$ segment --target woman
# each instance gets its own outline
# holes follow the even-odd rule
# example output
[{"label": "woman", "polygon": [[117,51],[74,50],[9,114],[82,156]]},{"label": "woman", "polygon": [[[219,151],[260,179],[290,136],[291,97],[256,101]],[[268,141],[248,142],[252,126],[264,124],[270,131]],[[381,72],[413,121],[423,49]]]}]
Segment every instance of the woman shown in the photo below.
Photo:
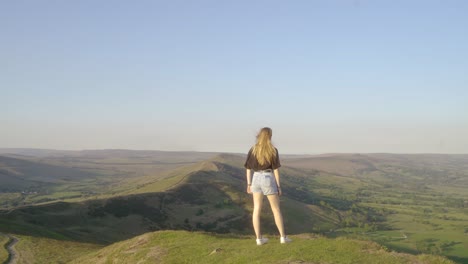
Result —
[{"label": "woman", "polygon": [[[265,127],[260,130],[257,136],[256,144],[248,151],[247,159],[245,163],[247,183],[247,193],[252,193],[253,197],[254,207],[252,220],[254,229],[256,234],[256,241],[257,245],[263,245],[269,241],[261,235],[260,217],[263,201],[263,196],[266,195],[268,199],[275,218],[275,222],[281,237],[279,243],[287,243],[292,241],[285,235],[283,220],[279,204],[279,197],[282,193],[280,182],[280,176],[278,168],[281,166],[278,151],[271,143],[272,131],[269,127]],[[252,169],[254,171],[252,179],[251,174]]]}]

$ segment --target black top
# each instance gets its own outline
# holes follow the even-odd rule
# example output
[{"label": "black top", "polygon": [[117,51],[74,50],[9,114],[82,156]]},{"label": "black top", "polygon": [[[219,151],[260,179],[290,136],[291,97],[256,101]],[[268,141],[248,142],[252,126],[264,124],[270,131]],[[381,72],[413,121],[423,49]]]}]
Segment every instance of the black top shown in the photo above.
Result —
[{"label": "black top", "polygon": [[251,148],[248,153],[246,161],[244,165],[245,169],[251,169],[255,171],[271,169],[276,169],[280,167],[281,167],[278,151],[275,147],[276,152],[276,156],[272,162],[270,163],[268,162],[263,165],[260,165],[258,161],[254,155],[252,153],[253,148]]}]

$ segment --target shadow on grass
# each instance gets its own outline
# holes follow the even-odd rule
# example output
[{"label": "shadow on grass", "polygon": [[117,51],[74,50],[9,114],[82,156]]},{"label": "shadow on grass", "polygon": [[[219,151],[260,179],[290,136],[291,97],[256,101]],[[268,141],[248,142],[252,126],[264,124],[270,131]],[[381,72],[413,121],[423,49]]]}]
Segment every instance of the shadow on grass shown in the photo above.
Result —
[{"label": "shadow on grass", "polygon": [[453,256],[444,256],[451,260],[457,263],[464,264],[468,264],[468,258],[464,258]]},{"label": "shadow on grass", "polygon": [[[383,245],[384,245],[391,250],[398,252],[411,254],[414,255],[423,254],[423,252],[405,247],[401,246],[383,243],[377,242],[379,243]],[[468,264],[468,258],[464,257],[460,257],[447,255],[440,255],[447,258],[457,263],[462,264]]]}]

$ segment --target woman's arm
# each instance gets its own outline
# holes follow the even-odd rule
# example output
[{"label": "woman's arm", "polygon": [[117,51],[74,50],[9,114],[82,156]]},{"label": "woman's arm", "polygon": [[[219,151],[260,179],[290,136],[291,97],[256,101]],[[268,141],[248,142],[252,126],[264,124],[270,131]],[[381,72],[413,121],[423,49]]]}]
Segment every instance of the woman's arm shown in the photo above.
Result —
[{"label": "woman's arm", "polygon": [[250,189],[251,185],[251,171],[250,169],[246,169],[246,173],[247,185],[247,193],[249,193],[250,195],[251,191]]},{"label": "woman's arm", "polygon": [[279,169],[274,169],[274,173],[278,189],[278,195],[280,196],[282,195],[282,191],[280,183],[280,176]]}]

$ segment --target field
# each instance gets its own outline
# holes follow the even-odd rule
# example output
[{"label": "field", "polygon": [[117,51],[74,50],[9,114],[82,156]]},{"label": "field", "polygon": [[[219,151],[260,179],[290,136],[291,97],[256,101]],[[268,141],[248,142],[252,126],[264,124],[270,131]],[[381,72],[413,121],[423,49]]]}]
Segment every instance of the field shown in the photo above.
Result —
[{"label": "field", "polygon": [[345,236],[376,241],[392,249],[405,252],[414,253],[440,254],[462,263],[468,263],[468,199],[468,162],[467,155],[442,156],[434,155],[394,155],[378,154],[360,155],[352,155],[330,158],[321,157],[310,162],[306,160],[291,160],[287,165],[304,170],[321,169],[316,171],[309,185],[310,190],[318,195],[324,195],[351,202],[361,208],[370,208],[379,213],[380,217],[361,222],[354,219],[345,220],[343,226],[326,234],[330,236]]}]

